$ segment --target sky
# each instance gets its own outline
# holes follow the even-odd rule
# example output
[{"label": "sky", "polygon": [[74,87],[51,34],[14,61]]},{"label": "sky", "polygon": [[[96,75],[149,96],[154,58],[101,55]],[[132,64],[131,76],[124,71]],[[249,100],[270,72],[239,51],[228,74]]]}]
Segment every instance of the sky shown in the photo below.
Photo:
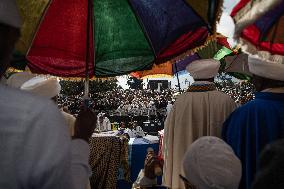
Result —
[{"label": "sky", "polygon": [[224,3],[223,13],[220,20],[219,24],[217,26],[217,31],[227,37],[228,37],[228,41],[232,47],[233,46],[236,45],[236,44],[233,39],[234,28],[234,24],[232,19],[230,16],[230,14],[233,8],[237,3],[240,0],[225,0]]},{"label": "sky", "polygon": [[[227,37],[228,37],[228,41],[232,47],[233,46],[236,45],[235,41],[233,40],[234,24],[232,19],[230,16],[230,14],[233,8],[239,1],[240,0],[224,0],[223,11],[219,24],[217,26],[217,31]],[[185,72],[184,72],[179,75],[180,85],[181,83],[181,88],[187,88],[189,84],[188,81],[193,83],[193,80],[189,74]],[[128,88],[127,84],[127,76],[120,76],[122,77],[117,77],[118,81],[118,84],[122,86],[124,89]],[[166,78],[171,82],[173,88],[178,85],[177,84],[177,77],[174,77],[170,79]],[[146,83],[147,78],[142,81]],[[156,78],[159,79],[166,79],[164,78]]]}]

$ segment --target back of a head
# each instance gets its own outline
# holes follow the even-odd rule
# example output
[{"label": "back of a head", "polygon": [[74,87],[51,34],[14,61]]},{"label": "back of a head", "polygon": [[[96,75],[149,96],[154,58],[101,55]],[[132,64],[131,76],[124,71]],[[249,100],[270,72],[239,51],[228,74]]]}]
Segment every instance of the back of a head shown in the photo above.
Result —
[{"label": "back of a head", "polygon": [[191,144],[183,158],[182,165],[185,175],[186,179],[198,189],[237,189],[241,178],[241,163],[234,153],[230,146],[228,145],[222,140],[216,137],[206,136],[200,138]]},{"label": "back of a head", "polygon": [[260,156],[259,161],[259,168],[257,173],[253,184],[252,189],[283,189],[284,187],[284,140],[280,140],[270,144],[268,144],[263,151]]},{"label": "back of a head", "polygon": [[36,76],[27,81],[20,87],[21,89],[43,97],[52,98],[58,95],[61,89],[61,87],[57,79],[57,78],[49,76]]},{"label": "back of a head", "polygon": [[37,75],[27,72],[18,72],[20,73],[15,73],[9,77],[6,83],[9,86],[15,88],[19,88],[27,81],[36,76]]},{"label": "back of a head", "polygon": [[196,60],[190,63],[186,68],[187,72],[196,80],[207,79],[214,78],[218,73],[220,65],[220,62],[216,60],[212,59],[199,59],[201,60]]},{"label": "back of a head", "polygon": [[260,91],[269,88],[273,88],[284,87],[284,64],[264,60],[256,56],[254,56],[250,55],[248,59],[249,69],[252,74],[254,74],[253,81],[253,82],[256,87],[257,91]]}]

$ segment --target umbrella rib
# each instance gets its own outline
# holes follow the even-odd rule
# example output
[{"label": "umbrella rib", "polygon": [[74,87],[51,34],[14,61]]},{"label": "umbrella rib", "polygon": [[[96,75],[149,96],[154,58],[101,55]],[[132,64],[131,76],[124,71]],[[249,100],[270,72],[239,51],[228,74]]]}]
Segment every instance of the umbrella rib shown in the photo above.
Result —
[{"label": "umbrella rib", "polygon": [[150,39],[148,32],[146,30],[145,26],[144,26],[142,21],[137,15],[135,12],[134,7],[133,8],[130,2],[130,0],[127,0],[128,4],[130,7],[133,13],[141,28],[149,44],[152,49],[152,50],[154,53],[155,58],[157,58],[157,53],[156,55],[155,49]]}]

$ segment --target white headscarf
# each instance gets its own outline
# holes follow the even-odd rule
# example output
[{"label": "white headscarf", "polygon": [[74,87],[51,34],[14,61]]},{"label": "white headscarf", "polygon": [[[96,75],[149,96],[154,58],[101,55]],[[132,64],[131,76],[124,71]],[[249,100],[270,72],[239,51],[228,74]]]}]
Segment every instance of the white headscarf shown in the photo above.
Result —
[{"label": "white headscarf", "polygon": [[214,78],[218,73],[218,71],[220,66],[220,62],[218,60],[210,59],[202,59],[200,60],[196,60],[190,63],[186,68],[186,69],[189,73],[194,79],[205,79]]},{"label": "white headscarf", "polygon": [[239,184],[241,177],[241,164],[240,160],[236,157],[231,147],[222,140],[216,137],[207,136],[200,138],[190,145],[186,153],[182,162],[182,166],[184,170],[185,176],[190,183],[194,185],[199,189],[238,189]]},{"label": "white headscarf", "polygon": [[27,81],[36,76],[37,75],[27,72],[18,72],[20,73],[15,73],[8,78],[6,82],[7,85],[14,88],[19,88]]},{"label": "white headscarf", "polygon": [[260,59],[259,57],[250,55],[248,59],[248,63],[250,72],[256,75],[266,78],[275,80],[284,81],[284,64],[278,63],[276,63]]},{"label": "white headscarf", "polygon": [[35,94],[49,98],[52,98],[58,95],[61,89],[61,87],[57,79],[58,78],[47,76],[36,76],[29,80],[24,83],[21,87],[22,90],[25,90],[31,92]]}]

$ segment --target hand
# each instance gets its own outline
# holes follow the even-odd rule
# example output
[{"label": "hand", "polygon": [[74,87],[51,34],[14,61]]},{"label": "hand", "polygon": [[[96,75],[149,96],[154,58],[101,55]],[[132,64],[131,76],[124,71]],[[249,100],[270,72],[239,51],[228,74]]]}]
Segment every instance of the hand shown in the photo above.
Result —
[{"label": "hand", "polygon": [[94,112],[93,112],[89,109],[84,107],[84,108],[81,109],[76,120],[75,125],[75,132],[73,138],[79,138],[84,140],[89,143],[89,139],[92,135],[96,126],[97,118],[97,117]]}]

